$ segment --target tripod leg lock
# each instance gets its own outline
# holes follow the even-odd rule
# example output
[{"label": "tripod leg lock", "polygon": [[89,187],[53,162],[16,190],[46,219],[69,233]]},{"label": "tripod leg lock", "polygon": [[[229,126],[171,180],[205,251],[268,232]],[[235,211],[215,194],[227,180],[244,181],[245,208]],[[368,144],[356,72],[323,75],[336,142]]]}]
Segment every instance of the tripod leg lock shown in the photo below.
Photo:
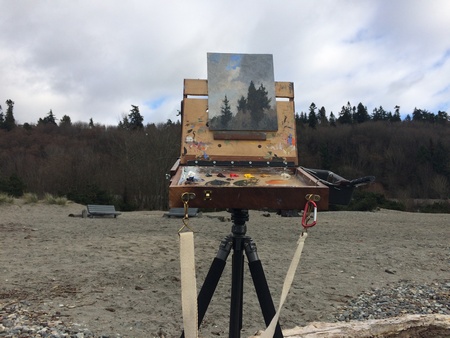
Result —
[{"label": "tripod leg lock", "polygon": [[226,261],[231,251],[233,244],[233,240],[227,237],[223,240],[222,240],[218,251],[216,257],[217,258],[221,260]]},{"label": "tripod leg lock", "polygon": [[256,245],[252,239],[248,239],[245,243],[244,246],[245,250],[249,263],[251,263],[255,261],[259,261],[260,260],[258,255],[257,253],[257,249]]}]

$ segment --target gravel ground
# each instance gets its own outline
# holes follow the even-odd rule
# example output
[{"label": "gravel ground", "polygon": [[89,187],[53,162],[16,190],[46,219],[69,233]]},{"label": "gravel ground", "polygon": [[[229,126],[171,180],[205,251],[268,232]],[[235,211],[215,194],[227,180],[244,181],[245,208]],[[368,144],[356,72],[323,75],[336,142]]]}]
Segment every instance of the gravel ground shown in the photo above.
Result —
[{"label": "gravel ground", "polygon": [[[178,337],[182,329],[177,231],[182,220],[164,218],[161,211],[124,213],[117,218],[86,219],[67,216],[81,214],[83,206],[72,204],[67,206],[25,205],[18,202],[13,205],[0,205],[0,337]],[[382,210],[375,212],[319,212],[318,225],[310,230],[293,285],[280,317],[281,326],[287,329],[317,321],[330,322],[373,319],[420,313],[449,314],[450,310],[450,215],[437,214],[431,215]],[[275,303],[279,300],[282,284],[301,231],[300,220],[271,214],[266,218],[262,212],[251,211],[247,234],[255,240]],[[228,212],[221,212],[190,219],[190,225],[195,229],[197,278],[200,287],[222,239],[231,229]],[[202,337],[228,336],[230,293],[230,262],[228,262],[201,328]],[[242,337],[250,336],[265,326],[247,267],[245,267],[244,288],[244,309]]]}]

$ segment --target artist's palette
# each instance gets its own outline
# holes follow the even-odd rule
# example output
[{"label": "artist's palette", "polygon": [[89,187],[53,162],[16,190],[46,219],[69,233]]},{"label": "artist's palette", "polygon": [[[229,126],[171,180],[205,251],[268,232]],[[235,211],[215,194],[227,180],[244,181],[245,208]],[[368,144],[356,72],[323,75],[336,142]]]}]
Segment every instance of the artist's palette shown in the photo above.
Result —
[{"label": "artist's palette", "polygon": [[181,176],[177,185],[217,186],[215,187],[232,186],[238,187],[249,186],[287,186],[292,187],[305,186],[306,182],[304,178],[300,176],[296,176],[294,170],[287,168],[275,168],[271,167],[265,168],[244,168],[222,167],[209,167],[188,166],[183,167]]},{"label": "artist's palette", "polygon": [[175,197],[187,192],[196,195],[193,199],[189,201],[189,206],[193,207],[214,208],[232,208],[255,209],[269,208],[286,209],[301,209],[306,201],[305,197],[309,194],[320,195],[324,203],[318,202],[321,209],[328,209],[328,188],[300,168],[276,167],[252,167],[248,168],[228,166],[182,166],[174,176],[169,190],[172,206],[183,206],[183,202]]}]

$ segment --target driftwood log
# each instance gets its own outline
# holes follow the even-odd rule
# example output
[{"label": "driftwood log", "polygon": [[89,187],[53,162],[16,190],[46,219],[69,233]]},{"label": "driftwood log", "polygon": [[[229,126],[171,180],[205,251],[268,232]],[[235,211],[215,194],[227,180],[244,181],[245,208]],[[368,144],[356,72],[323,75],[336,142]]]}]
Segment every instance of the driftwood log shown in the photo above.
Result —
[{"label": "driftwood log", "polygon": [[[339,338],[346,337],[365,338],[372,337],[395,338],[442,337],[450,337],[450,315],[405,315],[405,316],[376,320],[356,321],[333,323],[328,323],[314,322],[304,327],[296,327],[292,329],[283,330],[284,338]],[[249,338],[256,338],[263,332],[260,332]]]}]

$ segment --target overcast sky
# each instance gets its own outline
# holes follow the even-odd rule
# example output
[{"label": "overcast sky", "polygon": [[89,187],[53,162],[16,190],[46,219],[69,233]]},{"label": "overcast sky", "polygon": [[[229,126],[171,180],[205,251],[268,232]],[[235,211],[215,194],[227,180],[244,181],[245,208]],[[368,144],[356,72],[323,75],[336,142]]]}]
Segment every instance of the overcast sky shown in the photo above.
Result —
[{"label": "overcast sky", "polygon": [[178,120],[184,78],[207,78],[207,52],[273,54],[275,81],[294,81],[296,112],[306,112],[312,102],[337,116],[348,100],[354,107],[361,101],[370,112],[380,105],[392,113],[398,104],[402,115],[411,114],[415,106],[436,113],[440,110],[450,112],[450,0],[305,0],[279,1],[257,0],[159,0],[0,0],[0,103],[5,113],[7,98],[15,102],[14,115],[18,123],[35,123],[52,109],[57,119],[69,115],[73,123],[77,121],[116,125],[134,104],[139,106],[145,124]]}]

